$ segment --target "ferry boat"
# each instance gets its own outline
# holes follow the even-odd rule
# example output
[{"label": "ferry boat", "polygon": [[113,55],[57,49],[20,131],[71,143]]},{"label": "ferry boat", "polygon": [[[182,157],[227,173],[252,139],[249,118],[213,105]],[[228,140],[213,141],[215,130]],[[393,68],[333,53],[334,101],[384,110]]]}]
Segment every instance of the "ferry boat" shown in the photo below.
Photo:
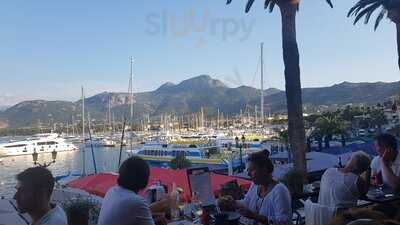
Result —
[{"label": "ferry boat", "polygon": [[209,149],[215,148],[215,146],[203,146],[199,147],[193,144],[188,146],[163,143],[145,143],[139,148],[131,150],[128,150],[128,152],[141,157],[146,160],[152,162],[163,162],[168,163],[174,158],[179,155],[185,156],[193,164],[199,164],[222,165],[226,165],[226,161],[222,159],[216,158],[209,158],[207,154]]},{"label": "ferry boat", "polygon": [[4,143],[0,144],[0,156],[11,156],[24,155],[31,154],[35,152],[40,153],[50,153],[54,151],[58,152],[65,151],[71,151],[79,149],[73,144],[67,142],[64,138],[59,137],[59,135],[55,133],[48,134],[38,134],[26,139],[27,140],[8,142],[10,143]]}]

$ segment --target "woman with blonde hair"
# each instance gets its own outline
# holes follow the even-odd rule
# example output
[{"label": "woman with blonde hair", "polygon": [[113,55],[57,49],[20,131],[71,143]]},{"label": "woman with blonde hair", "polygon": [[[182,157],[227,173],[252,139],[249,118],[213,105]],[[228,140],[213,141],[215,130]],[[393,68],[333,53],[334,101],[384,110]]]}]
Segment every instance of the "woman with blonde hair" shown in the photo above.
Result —
[{"label": "woman with blonde hair", "polygon": [[371,159],[367,154],[361,151],[358,151],[353,153],[345,168],[330,168],[326,170],[321,179],[320,191],[318,203],[325,206],[332,207],[347,208],[356,206],[358,198],[368,193],[370,176],[371,171],[370,166]]}]

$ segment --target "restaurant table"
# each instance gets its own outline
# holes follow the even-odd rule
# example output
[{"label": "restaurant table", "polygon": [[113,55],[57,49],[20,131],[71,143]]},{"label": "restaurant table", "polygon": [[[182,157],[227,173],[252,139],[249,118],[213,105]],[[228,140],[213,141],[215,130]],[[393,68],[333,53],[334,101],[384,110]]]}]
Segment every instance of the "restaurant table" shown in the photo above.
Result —
[{"label": "restaurant table", "polygon": [[375,186],[370,188],[366,196],[362,197],[361,199],[375,203],[388,203],[396,201],[400,201],[400,193],[395,193],[393,189],[389,187],[385,186],[381,188]]}]

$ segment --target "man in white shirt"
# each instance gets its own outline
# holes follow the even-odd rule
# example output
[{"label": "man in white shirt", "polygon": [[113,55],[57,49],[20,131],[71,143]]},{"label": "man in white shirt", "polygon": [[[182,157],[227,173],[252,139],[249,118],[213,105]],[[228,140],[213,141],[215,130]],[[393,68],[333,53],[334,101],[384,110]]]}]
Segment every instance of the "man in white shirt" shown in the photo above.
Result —
[{"label": "man in white shirt", "polygon": [[67,225],[67,218],[65,213],[62,208],[56,205],[50,204],[50,199],[54,186],[55,181],[54,178],[49,170],[43,167],[33,167],[27,169],[16,176],[17,181],[16,189],[16,193],[14,197],[16,200],[19,212],[29,214],[32,219],[32,225]]},{"label": "man in white shirt", "polygon": [[150,171],[148,164],[144,160],[139,157],[132,157],[125,160],[119,169],[119,176],[117,181],[118,185],[113,187],[107,192],[105,197],[103,200],[99,218],[98,225],[154,225],[154,223],[150,209],[145,199],[138,195],[138,192],[146,187],[149,179]]},{"label": "man in white shirt", "polygon": [[372,161],[371,164],[372,177],[377,177],[381,176],[383,183],[391,187],[396,190],[400,188],[400,155],[397,149],[397,141],[395,137],[389,134],[381,134],[375,138],[375,142],[374,145],[375,149],[378,154]]}]

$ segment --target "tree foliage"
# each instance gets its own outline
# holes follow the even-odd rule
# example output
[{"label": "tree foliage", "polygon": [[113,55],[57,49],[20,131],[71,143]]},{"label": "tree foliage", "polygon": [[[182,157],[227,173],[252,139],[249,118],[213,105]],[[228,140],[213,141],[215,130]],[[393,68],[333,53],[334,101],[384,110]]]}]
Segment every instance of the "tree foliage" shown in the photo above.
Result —
[{"label": "tree foliage", "polygon": [[352,24],[356,24],[360,19],[364,17],[364,22],[366,25],[369,21],[371,16],[376,10],[380,9],[380,11],[377,16],[375,22],[374,29],[376,30],[379,25],[381,20],[387,15],[390,10],[399,9],[400,7],[400,1],[394,0],[359,0],[349,11],[347,16],[349,17],[351,16],[355,16],[354,23]]},{"label": "tree foliage", "polygon": [[177,155],[177,156],[170,161],[170,167],[173,169],[183,169],[191,167],[191,163],[184,155],[180,154]]}]

